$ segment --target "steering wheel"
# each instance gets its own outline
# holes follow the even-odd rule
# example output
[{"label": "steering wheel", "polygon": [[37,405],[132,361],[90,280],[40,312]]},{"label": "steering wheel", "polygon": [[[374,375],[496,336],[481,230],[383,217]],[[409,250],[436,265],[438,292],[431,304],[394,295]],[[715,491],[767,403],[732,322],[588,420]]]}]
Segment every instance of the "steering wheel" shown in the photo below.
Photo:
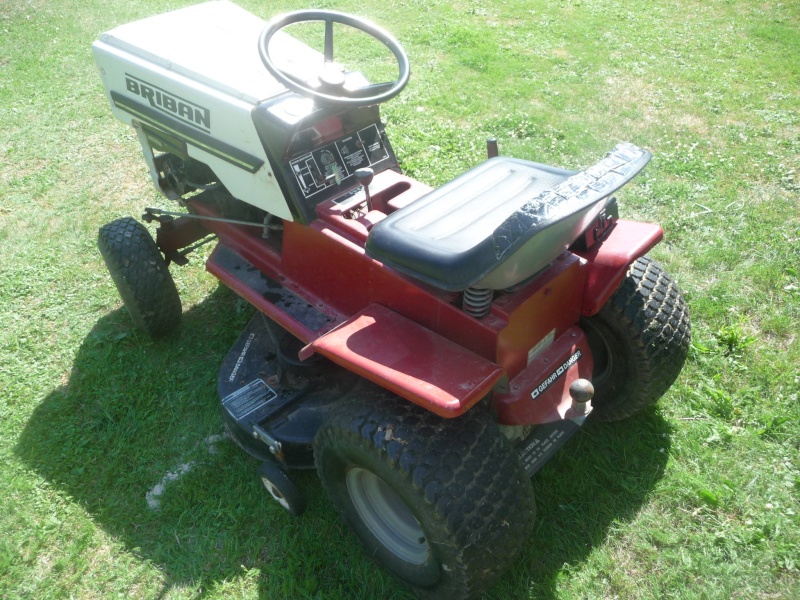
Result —
[{"label": "steering wheel", "polygon": [[[383,29],[364,19],[340,12],[324,10],[300,10],[284,14],[270,20],[261,32],[258,43],[261,60],[271,75],[288,88],[304,96],[329,104],[339,104],[356,107],[382,103],[396,96],[407,84],[410,74],[408,57],[399,42]],[[333,23],[346,25],[364,32],[387,47],[395,57],[399,71],[396,81],[374,84],[355,89],[345,88],[345,74],[334,66],[333,37]],[[320,83],[319,87],[313,87],[307,82],[277,67],[270,56],[269,46],[274,34],[293,23],[320,21],[325,22],[324,63],[322,71],[318,77]]]}]

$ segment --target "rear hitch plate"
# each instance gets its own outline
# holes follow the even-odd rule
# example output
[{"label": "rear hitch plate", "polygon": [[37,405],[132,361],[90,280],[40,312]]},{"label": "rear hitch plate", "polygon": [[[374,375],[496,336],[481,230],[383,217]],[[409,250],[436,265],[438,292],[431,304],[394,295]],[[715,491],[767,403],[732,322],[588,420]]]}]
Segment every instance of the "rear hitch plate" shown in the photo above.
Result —
[{"label": "rear hitch plate", "polygon": [[519,447],[520,458],[527,475],[531,477],[548,462],[559,449],[578,431],[585,421],[586,415],[547,423],[536,426],[522,442]]}]

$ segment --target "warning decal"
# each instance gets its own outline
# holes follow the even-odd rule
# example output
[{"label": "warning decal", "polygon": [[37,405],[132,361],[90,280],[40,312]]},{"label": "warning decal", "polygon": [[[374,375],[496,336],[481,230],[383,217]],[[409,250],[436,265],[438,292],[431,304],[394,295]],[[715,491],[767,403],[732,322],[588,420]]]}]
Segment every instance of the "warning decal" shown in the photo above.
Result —
[{"label": "warning decal", "polygon": [[531,392],[531,398],[535,399],[546,390],[551,385],[566,373],[568,369],[574,365],[581,358],[582,354],[580,349],[578,349],[554,371]]},{"label": "warning decal", "polygon": [[236,421],[240,421],[246,417],[250,416],[252,420],[257,422],[261,418],[252,414],[265,408],[269,403],[277,397],[277,393],[271,388],[261,379],[257,379],[225,397],[222,401],[224,407]]}]

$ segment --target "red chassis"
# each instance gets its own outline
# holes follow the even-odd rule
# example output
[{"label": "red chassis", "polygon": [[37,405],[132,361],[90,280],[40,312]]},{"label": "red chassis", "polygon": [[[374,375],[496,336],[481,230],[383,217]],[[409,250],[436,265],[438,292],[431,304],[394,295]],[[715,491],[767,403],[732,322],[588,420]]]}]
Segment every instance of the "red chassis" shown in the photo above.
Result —
[{"label": "red chassis", "polygon": [[[606,218],[602,239],[586,250],[566,250],[541,274],[494,301],[488,316],[478,320],[457,306],[458,293],[447,292],[405,276],[366,255],[364,245],[371,226],[431,190],[427,186],[390,170],[377,175],[372,184],[371,209],[354,215],[331,200],[317,205],[317,219],[306,225],[284,221],[281,244],[263,238],[261,228],[208,220],[179,219],[158,230],[158,243],[163,251],[182,247],[210,232],[219,236],[219,244],[205,266],[215,276],[305,344],[301,359],[316,353],[443,417],[459,417],[492,391],[492,406],[500,425],[529,425],[569,419],[572,402],[568,389],[575,378],[591,379],[593,356],[580,326],[580,319],[595,314],[615,291],[631,263],[657,245],[664,232],[656,225]],[[313,330],[275,304],[217,257],[230,251],[329,317],[323,327]],[[191,212],[213,219],[220,216],[202,194],[189,201]]]}]

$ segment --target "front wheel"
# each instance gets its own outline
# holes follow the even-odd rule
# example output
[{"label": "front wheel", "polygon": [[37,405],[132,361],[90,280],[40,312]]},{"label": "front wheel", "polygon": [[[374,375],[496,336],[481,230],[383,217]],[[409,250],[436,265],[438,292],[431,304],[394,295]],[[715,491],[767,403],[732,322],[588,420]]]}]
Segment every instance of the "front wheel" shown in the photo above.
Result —
[{"label": "front wheel", "polygon": [[136,326],[154,338],[169,334],[176,330],[180,324],[182,313],[181,301],[173,279],[158,247],[147,229],[132,217],[124,217],[101,226],[98,237],[98,247],[126,308]]},{"label": "front wheel", "polygon": [[267,491],[274,500],[292,516],[300,516],[304,511],[306,507],[305,499],[294,483],[282,468],[275,462],[271,460],[266,460],[259,466],[259,473],[262,483]]},{"label": "front wheel", "polygon": [[594,358],[592,382],[595,389],[592,418],[601,421],[614,421],[626,418],[654,403],[663,395],[680,373],[689,349],[691,330],[688,308],[678,287],[657,262],[645,256],[632,263],[620,287],[597,314],[581,320]]},{"label": "front wheel", "polygon": [[532,487],[515,453],[489,416],[476,409],[457,419],[444,419],[379,390],[367,396],[343,404],[322,427],[315,438],[315,461],[323,486],[336,508],[372,557],[422,597],[455,599],[476,597],[490,585],[527,544],[535,513]]}]

